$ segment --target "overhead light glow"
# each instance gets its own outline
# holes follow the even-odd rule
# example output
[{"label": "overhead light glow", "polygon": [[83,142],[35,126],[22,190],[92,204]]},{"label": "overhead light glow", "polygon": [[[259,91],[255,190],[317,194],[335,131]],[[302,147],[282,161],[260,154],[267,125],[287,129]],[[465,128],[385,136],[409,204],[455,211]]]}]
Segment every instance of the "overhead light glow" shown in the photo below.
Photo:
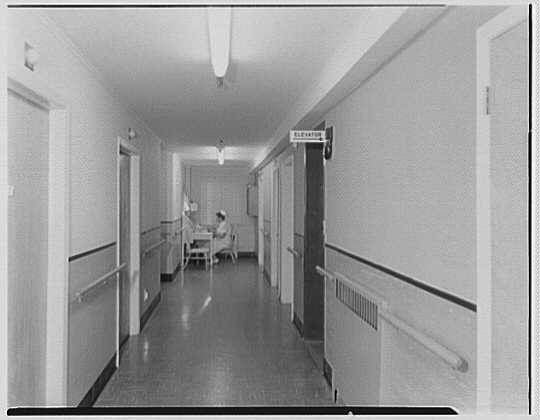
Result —
[{"label": "overhead light glow", "polygon": [[207,10],[208,26],[210,45],[210,49],[211,61],[216,78],[223,78],[225,75],[229,64],[230,48],[231,24],[231,7],[209,7]]},{"label": "overhead light glow", "polygon": [[224,150],[218,150],[218,161],[219,165],[223,165],[224,163]]},{"label": "overhead light glow", "polygon": [[219,144],[217,147],[217,154],[218,164],[223,166],[225,158],[224,153],[225,146],[223,140],[220,140]]}]

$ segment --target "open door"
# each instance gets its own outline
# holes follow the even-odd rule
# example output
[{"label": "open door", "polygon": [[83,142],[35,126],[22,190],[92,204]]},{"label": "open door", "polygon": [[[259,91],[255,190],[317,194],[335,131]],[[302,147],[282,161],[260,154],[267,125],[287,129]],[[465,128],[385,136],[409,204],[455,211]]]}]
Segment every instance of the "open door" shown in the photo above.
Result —
[{"label": "open door", "polygon": [[[118,266],[126,262],[127,268],[122,271],[118,280],[117,296],[118,350],[129,336],[138,334],[140,330],[140,225],[140,156],[138,150],[124,139],[118,137],[118,203],[117,238],[119,246],[117,248],[117,258]],[[119,363],[119,350],[117,352],[117,366]]]},{"label": "open door", "polygon": [[293,157],[291,154],[282,164],[280,170],[280,259],[281,263],[280,272],[280,302],[286,304],[292,304],[293,298],[293,287],[294,265],[293,256],[288,249],[294,249],[293,227],[294,209],[293,181],[294,181]]},{"label": "open door", "polygon": [[[324,341],[324,278],[317,273],[315,266],[324,267],[325,250],[324,227],[324,212],[325,206],[323,145],[318,143],[306,143],[305,148],[305,187],[304,256],[303,260],[304,280],[304,336],[306,340]],[[314,130],[325,130],[325,122],[322,122]]]},{"label": "open door", "polygon": [[277,287],[278,296],[280,293],[281,260],[280,243],[281,243],[280,236],[280,169],[278,164],[272,169],[272,197],[271,201],[272,203],[271,226],[271,245],[272,249],[271,253],[272,257],[271,266],[271,284]]}]

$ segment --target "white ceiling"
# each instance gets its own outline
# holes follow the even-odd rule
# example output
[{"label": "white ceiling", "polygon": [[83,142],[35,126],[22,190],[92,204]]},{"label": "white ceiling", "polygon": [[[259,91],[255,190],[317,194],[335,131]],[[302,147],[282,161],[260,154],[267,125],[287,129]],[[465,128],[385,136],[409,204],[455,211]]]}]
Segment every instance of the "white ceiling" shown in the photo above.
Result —
[{"label": "white ceiling", "polygon": [[368,8],[250,7],[232,9],[231,64],[226,77],[227,89],[217,89],[210,61],[205,8],[48,9],[47,13],[66,33],[123,99],[167,144],[170,149],[179,151],[188,159],[215,158],[215,146],[222,137],[227,146],[228,159],[251,160],[263,149],[300,96],[318,75],[324,62],[352,33],[356,33],[369,16]]}]

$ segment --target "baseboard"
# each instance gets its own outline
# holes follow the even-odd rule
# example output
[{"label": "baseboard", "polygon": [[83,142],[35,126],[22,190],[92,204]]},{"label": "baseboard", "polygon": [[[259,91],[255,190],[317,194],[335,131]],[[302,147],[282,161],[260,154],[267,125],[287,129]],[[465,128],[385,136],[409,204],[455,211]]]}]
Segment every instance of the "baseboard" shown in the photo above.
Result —
[{"label": "baseboard", "polygon": [[238,253],[238,257],[241,258],[256,258],[257,256],[255,252],[249,251],[239,251]]},{"label": "baseboard", "polygon": [[332,368],[331,366],[326,359],[327,358],[323,358],[323,374],[330,388],[332,388]]},{"label": "baseboard", "polygon": [[161,274],[160,278],[161,282],[172,282],[176,277],[178,273],[181,269],[182,265],[182,261],[180,261],[175,269],[173,273],[161,273]]},{"label": "baseboard", "polygon": [[[322,341],[304,340],[307,349],[309,354],[317,368],[321,373],[324,371],[324,342]],[[322,346],[322,352],[320,351]]]},{"label": "baseboard", "polygon": [[160,281],[163,282],[172,282],[175,276],[173,272],[173,274],[165,273],[161,273],[160,277]]},{"label": "baseboard", "polygon": [[305,336],[304,335],[303,326],[303,322],[300,320],[295,312],[293,315],[293,323],[296,327],[301,337]]},{"label": "baseboard", "polygon": [[95,402],[103,390],[116,369],[116,351],[113,356],[107,364],[94,383],[78,405],[78,407],[92,407]]},{"label": "baseboard", "polygon": [[161,299],[161,290],[155,297],[150,304],[140,319],[140,331],[142,331],[145,325],[155,309],[159,303]]},{"label": "baseboard", "polygon": [[[239,251],[237,254],[238,258],[256,258],[256,254],[254,252],[248,251]],[[220,253],[218,254],[220,258],[225,258],[230,254],[224,253]]]},{"label": "baseboard", "polygon": [[122,340],[119,345],[120,355],[122,355],[124,349],[125,344],[126,344],[130,337],[130,336],[128,333]]},{"label": "baseboard", "polygon": [[[94,383],[78,405],[78,407],[92,407],[95,402],[116,370],[116,351],[113,356],[102,371]],[[141,318],[140,323],[140,329],[141,331],[155,309],[161,300],[161,292],[159,292],[153,300]],[[125,344],[129,339],[129,334],[120,342],[120,350],[121,352]]]}]

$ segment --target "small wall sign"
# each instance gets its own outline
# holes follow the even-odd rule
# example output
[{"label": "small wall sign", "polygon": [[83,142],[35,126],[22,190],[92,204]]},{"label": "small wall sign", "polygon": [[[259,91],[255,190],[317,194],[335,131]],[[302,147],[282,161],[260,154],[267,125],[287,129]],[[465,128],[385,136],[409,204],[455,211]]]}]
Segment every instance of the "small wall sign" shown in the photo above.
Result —
[{"label": "small wall sign", "polygon": [[290,130],[290,143],[325,143],[325,130]]}]

